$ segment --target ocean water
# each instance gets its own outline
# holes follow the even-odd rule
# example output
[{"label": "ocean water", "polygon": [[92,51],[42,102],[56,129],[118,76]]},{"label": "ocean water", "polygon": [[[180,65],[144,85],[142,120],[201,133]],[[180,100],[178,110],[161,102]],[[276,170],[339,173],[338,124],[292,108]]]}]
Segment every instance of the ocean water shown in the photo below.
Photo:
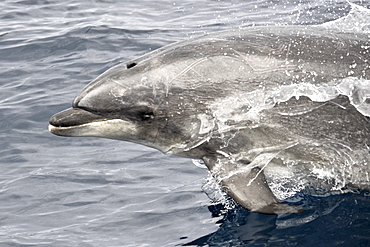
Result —
[{"label": "ocean water", "polygon": [[[302,204],[306,210],[298,215],[277,216],[251,213],[240,207],[229,208],[224,205],[211,202],[202,188],[209,177],[207,170],[197,167],[188,159],[164,155],[153,149],[130,143],[94,138],[62,138],[50,134],[47,129],[49,116],[70,106],[73,99],[86,84],[107,69],[118,63],[132,59],[170,43],[205,33],[255,25],[296,24],[313,25],[327,23],[349,15],[354,8],[348,1],[320,0],[247,1],[237,0],[185,0],[89,1],[5,0],[0,3],[0,228],[0,246],[316,246],[370,246],[370,197],[368,192],[322,196],[299,194],[288,200]],[[350,28],[370,29],[360,24],[368,12],[347,22]],[[355,1],[356,7],[370,8],[370,1]]]}]

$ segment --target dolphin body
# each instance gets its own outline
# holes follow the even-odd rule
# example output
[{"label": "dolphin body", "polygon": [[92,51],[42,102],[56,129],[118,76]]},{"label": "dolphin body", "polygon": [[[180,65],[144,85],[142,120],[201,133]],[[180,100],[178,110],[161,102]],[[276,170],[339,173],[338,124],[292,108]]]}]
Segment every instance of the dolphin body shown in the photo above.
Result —
[{"label": "dolphin body", "polygon": [[64,136],[95,136],[139,143],[169,154],[202,159],[213,176],[225,192],[239,204],[250,211],[270,214],[299,213],[301,208],[280,203],[269,186],[276,179],[286,178],[293,183],[297,181],[316,191],[329,191],[352,187],[368,190],[370,185],[370,39],[368,34],[341,33],[318,27],[302,26],[256,27],[210,34],[169,45],[136,59],[113,67],[88,84],[75,99],[72,107],[51,117],[49,129],[53,134]]}]

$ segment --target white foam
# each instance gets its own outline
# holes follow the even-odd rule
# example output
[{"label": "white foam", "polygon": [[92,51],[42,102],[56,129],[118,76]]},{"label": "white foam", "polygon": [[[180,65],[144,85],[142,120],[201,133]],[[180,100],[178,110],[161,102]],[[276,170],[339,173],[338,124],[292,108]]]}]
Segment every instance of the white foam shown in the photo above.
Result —
[{"label": "white foam", "polygon": [[[337,80],[324,84],[317,85],[308,83],[304,83],[287,85],[279,85],[270,89],[258,89],[247,93],[243,92],[239,92],[214,102],[210,107],[217,122],[212,121],[212,128],[202,128],[203,134],[207,131],[211,131],[216,123],[220,132],[224,132],[228,130],[227,121],[240,122],[244,122],[249,121],[253,123],[259,123],[260,119],[260,112],[266,109],[271,109],[277,104],[285,102],[293,97],[297,98],[305,96],[316,102],[326,102],[336,98],[340,95],[348,96],[351,103],[359,112],[365,116],[370,116],[370,103],[368,102],[370,98],[370,81],[362,78],[349,77],[341,80]],[[200,120],[204,122],[204,116]]]},{"label": "white foam", "polygon": [[214,177],[209,173],[202,187],[202,189],[206,194],[211,201],[212,205],[220,204],[220,203],[224,205],[225,209],[226,211],[235,207],[235,205],[234,201],[230,200],[226,193],[221,189],[221,187]]},{"label": "white foam", "polygon": [[345,16],[336,20],[322,24],[318,25],[332,30],[336,30],[354,33],[352,32],[359,33],[366,33],[370,34],[370,9],[365,8],[356,4],[352,3],[348,1],[349,5],[350,3],[351,8],[350,12]]}]

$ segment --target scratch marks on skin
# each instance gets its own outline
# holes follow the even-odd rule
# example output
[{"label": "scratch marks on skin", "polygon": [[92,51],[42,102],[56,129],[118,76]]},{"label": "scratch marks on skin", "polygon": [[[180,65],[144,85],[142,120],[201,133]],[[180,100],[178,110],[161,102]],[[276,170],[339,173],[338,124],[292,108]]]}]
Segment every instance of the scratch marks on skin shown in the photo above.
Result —
[{"label": "scratch marks on skin", "polygon": [[306,106],[302,106],[296,109],[296,108],[291,107],[287,107],[287,109],[283,108],[285,107],[280,107],[279,111],[277,113],[282,116],[297,116],[306,114],[322,107],[328,104],[328,102],[332,103],[338,106],[343,109],[345,109],[346,108],[342,106],[337,103],[330,101],[326,102],[324,102],[318,105]]},{"label": "scratch marks on skin", "polygon": [[[191,70],[195,72],[196,74],[196,71],[194,69],[195,67],[204,62],[208,60],[208,59],[209,58],[205,57],[197,60],[192,63],[184,69],[181,71],[176,75],[167,83],[166,84],[166,97],[168,96],[169,90],[170,85],[176,80],[183,76],[184,75]],[[198,72],[197,74],[199,75]]]},{"label": "scratch marks on skin", "polygon": [[119,87],[126,88],[124,87],[126,86],[121,83],[120,82],[119,77],[115,76],[110,77],[108,78],[106,83],[111,83],[111,82],[119,86]]},{"label": "scratch marks on skin", "polygon": [[254,159],[249,157],[256,157],[261,154],[266,153],[279,153],[283,151],[293,147],[299,144],[298,140],[294,142],[292,142],[281,145],[258,148],[255,148],[250,150],[246,152],[241,152],[238,154],[234,156],[236,161],[239,161],[248,157],[250,160]]},{"label": "scratch marks on skin", "polygon": [[[343,106],[338,103],[332,101],[328,101],[331,103],[335,105],[344,110],[348,109],[344,106]],[[324,104],[320,106],[318,107],[320,107],[324,105]]]},{"label": "scratch marks on skin", "polygon": [[226,158],[231,158],[231,155],[225,152],[220,150],[216,150],[216,153],[220,154]]},{"label": "scratch marks on skin", "polygon": [[177,79],[188,72],[188,71],[193,70],[193,68],[202,63],[208,60],[208,58],[206,57],[202,58],[201,58],[197,60],[184,69],[173,78],[169,83],[170,84]]},{"label": "scratch marks on skin", "polygon": [[[278,71],[285,71],[289,75],[288,70],[293,70],[297,68],[297,65],[292,64],[288,61],[288,57],[290,52],[290,45],[282,45],[276,49],[271,51],[271,54],[275,55],[276,54],[285,54],[284,60],[279,60],[270,55],[266,56],[259,56],[251,54],[244,54],[232,48],[230,48],[234,53],[235,57],[241,59],[242,62],[252,69],[255,73],[268,73]],[[282,55],[277,55],[280,56]]]},{"label": "scratch marks on skin", "polygon": [[168,97],[169,91],[172,84],[190,71],[192,71],[202,78],[203,76],[198,73],[194,68],[209,59],[205,57],[196,60],[177,73],[177,68],[171,68],[171,66],[182,66],[180,65],[167,65],[167,67],[163,68],[156,69],[153,73],[143,75],[141,79],[141,83],[145,85],[146,84],[151,86],[153,95],[155,98],[157,95],[158,85],[163,85],[165,92],[165,97]]}]

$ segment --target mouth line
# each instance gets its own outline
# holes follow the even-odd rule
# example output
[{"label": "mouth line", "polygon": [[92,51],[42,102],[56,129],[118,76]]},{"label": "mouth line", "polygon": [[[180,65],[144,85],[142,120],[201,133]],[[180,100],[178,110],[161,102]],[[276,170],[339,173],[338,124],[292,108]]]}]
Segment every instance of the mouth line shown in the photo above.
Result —
[{"label": "mouth line", "polygon": [[103,120],[104,121],[99,121],[88,123],[76,125],[70,126],[56,126],[52,124],[50,124],[48,125],[48,129],[51,133],[55,133],[52,131],[59,130],[70,130],[74,129],[81,128],[88,126],[90,126],[95,125],[92,123],[101,123],[105,121]]},{"label": "mouth line", "polygon": [[79,128],[83,128],[89,126],[89,127],[100,126],[106,124],[114,124],[118,123],[125,122],[124,120],[120,119],[102,119],[102,120],[90,122],[82,124],[70,126],[56,126],[50,123],[48,127],[49,131],[52,132],[54,132],[51,130],[67,130]]}]

